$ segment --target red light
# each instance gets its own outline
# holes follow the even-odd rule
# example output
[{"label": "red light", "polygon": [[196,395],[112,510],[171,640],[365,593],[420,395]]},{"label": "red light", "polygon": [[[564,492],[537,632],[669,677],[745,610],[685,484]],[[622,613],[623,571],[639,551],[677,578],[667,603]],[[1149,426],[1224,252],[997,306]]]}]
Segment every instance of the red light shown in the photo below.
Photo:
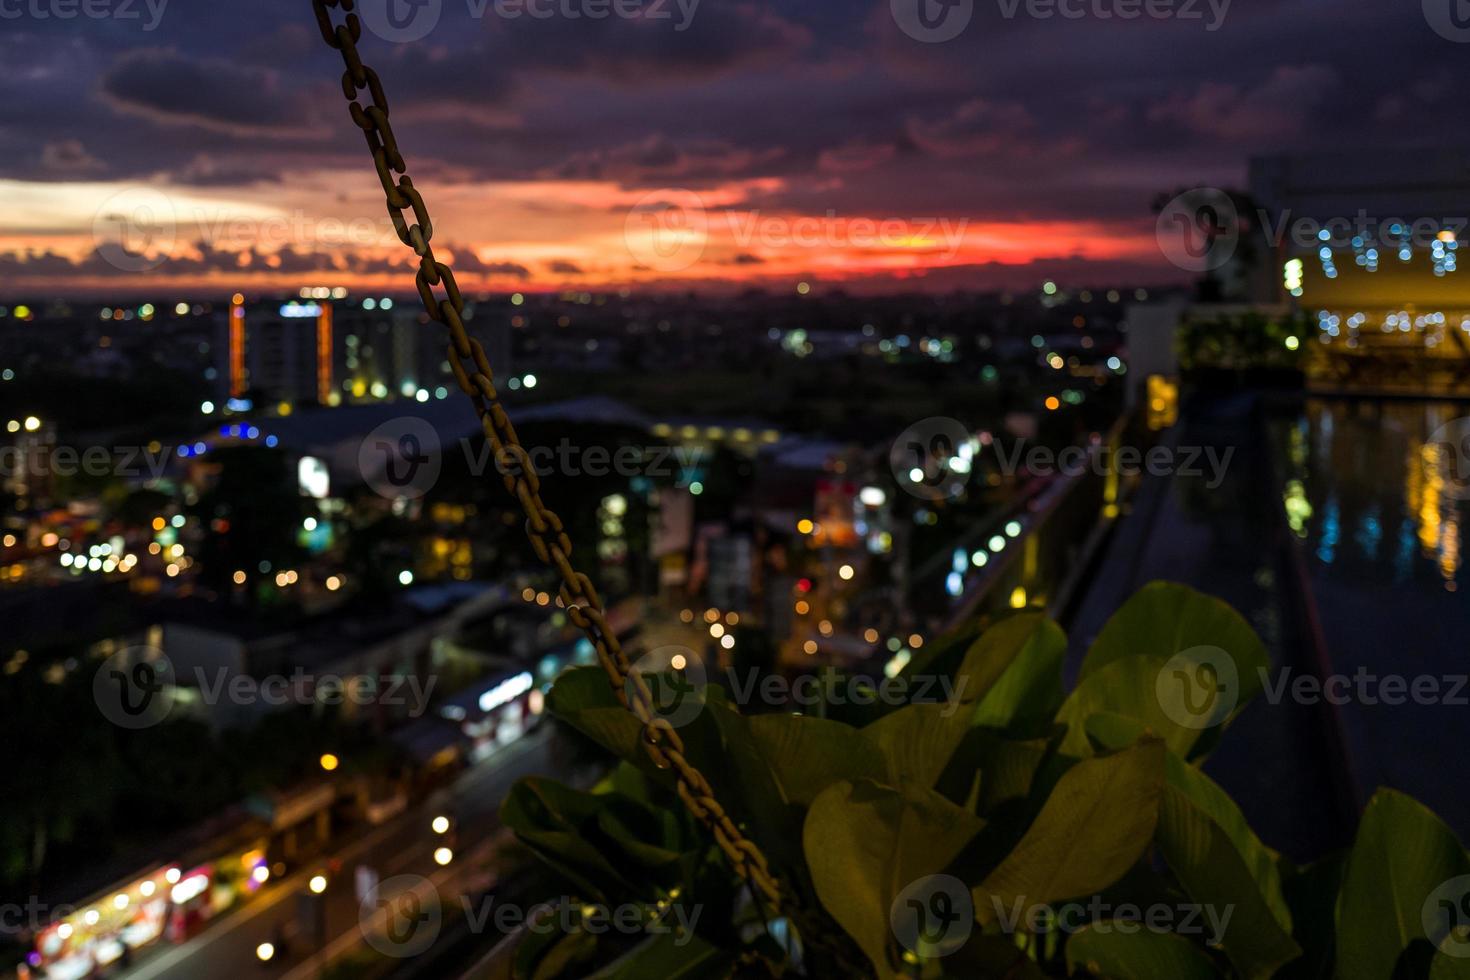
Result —
[{"label": "red light", "polygon": [[810,579],[802,578],[797,582],[797,590],[802,593],[807,593],[811,591],[813,584]]}]

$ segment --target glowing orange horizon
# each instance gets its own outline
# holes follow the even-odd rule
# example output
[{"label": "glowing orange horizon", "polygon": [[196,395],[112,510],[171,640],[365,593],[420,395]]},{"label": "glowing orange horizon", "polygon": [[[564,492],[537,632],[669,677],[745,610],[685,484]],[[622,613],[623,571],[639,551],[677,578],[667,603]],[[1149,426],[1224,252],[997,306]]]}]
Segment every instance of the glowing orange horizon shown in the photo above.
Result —
[{"label": "glowing orange horizon", "polygon": [[[759,203],[786,189],[780,180],[735,182],[708,190],[640,190],[594,181],[450,184],[435,192],[435,247],[440,259],[454,265],[461,288],[471,291],[545,291],[721,285],[755,287],[804,280],[825,284],[851,284],[867,278],[907,279],[974,266],[1020,267],[1051,260],[1161,264],[1149,221],[980,220],[960,215],[932,216],[812,213],[762,208]],[[11,291],[45,290],[181,292],[216,289],[294,292],[304,284],[328,284],[358,291],[403,291],[411,284],[417,260],[400,245],[373,192],[361,177],[316,174],[285,203],[253,187],[202,196],[190,189],[99,184],[51,185],[25,216],[24,231],[0,214],[0,259]],[[341,177],[334,199],[312,185]],[[37,185],[0,181],[23,194]],[[322,200],[332,200],[333,214],[320,213]],[[34,258],[49,253],[49,264]]]}]

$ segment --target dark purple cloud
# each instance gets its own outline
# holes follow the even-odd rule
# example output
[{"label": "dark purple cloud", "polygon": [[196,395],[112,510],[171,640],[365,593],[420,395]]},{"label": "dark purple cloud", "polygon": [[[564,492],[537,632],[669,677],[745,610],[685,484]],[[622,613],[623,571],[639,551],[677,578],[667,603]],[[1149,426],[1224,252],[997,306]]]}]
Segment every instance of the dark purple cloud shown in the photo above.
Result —
[{"label": "dark purple cloud", "polygon": [[[1149,222],[1148,204],[1157,191],[1189,183],[1241,184],[1251,155],[1323,148],[1389,153],[1454,141],[1461,64],[1470,47],[1450,43],[1429,28],[1418,3],[1345,4],[1335,0],[1234,0],[1216,28],[1184,20],[1037,19],[1001,0],[976,0],[973,21],[958,40],[921,44],[896,27],[888,0],[701,0],[683,31],[675,20],[471,17],[469,0],[445,0],[440,24],[419,42],[393,43],[367,33],[361,48],[389,88],[396,131],[421,186],[440,180],[610,181],[628,189],[749,185],[747,206],[846,215],[953,216],[985,221]],[[341,59],[320,42],[307,0],[252,0],[247,4],[173,0],[155,29],[116,20],[6,20],[0,26],[0,177],[46,181],[166,179],[222,193],[340,167],[362,173],[368,162],[340,95]],[[7,261],[37,268],[54,263],[43,250]],[[547,214],[569,206],[547,199]]]}]

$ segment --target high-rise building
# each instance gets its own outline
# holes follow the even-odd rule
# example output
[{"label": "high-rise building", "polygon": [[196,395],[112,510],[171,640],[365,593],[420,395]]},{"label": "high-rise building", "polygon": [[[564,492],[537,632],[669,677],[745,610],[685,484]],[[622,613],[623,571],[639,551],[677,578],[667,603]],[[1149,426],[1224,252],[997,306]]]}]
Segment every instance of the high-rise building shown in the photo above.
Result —
[{"label": "high-rise building", "polygon": [[[249,400],[257,407],[278,403],[331,405],[409,398],[422,400],[447,396],[456,386],[447,357],[448,332],[439,324],[425,322],[418,308],[400,307],[389,298],[354,300],[308,299],[246,305],[243,297],[236,295],[216,347],[224,363],[215,363],[221,396],[238,406]],[[498,374],[508,373],[511,352],[509,323],[488,316],[468,326],[484,346]]]}]

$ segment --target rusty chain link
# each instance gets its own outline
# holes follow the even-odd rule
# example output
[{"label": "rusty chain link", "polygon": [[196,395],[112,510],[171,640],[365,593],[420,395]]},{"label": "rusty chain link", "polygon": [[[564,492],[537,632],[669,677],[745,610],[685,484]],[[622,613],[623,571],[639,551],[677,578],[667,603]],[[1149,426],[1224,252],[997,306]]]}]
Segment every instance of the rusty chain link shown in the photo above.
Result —
[{"label": "rusty chain link", "polygon": [[[679,795],[691,813],[710,831],[740,876],[776,908],[780,906],[780,890],[760,849],[746,837],[717,800],[707,779],[686,757],[682,739],[668,721],[654,713],[651,694],[640,672],[635,671],[605,618],[603,602],[588,577],[571,565],[572,546],[561,519],[541,502],[539,478],[499,400],[490,363],[480,342],[468,336],[462,317],[464,302],[450,266],[436,260],[431,244],[434,229],[425,202],[413,184],[390,123],[387,99],[376,71],[363,63],[356,46],[363,30],[352,0],[311,0],[324,41],[342,54],[346,67],[341,84],[354,122],[364,132],[398,237],[420,257],[416,284],[429,317],[449,328],[449,361],[458,385],[472,400],[502,473],[505,486],[525,513],[528,538],[539,559],[554,568],[561,578],[560,598],[571,620],[590,639],[617,698],[643,725],[643,746],[656,766],[674,771]],[[330,11],[341,8],[346,22],[334,25]],[[437,298],[433,288],[443,286],[444,298]],[[361,92],[366,91],[371,102],[364,108]],[[404,212],[412,211],[412,225]]]}]

